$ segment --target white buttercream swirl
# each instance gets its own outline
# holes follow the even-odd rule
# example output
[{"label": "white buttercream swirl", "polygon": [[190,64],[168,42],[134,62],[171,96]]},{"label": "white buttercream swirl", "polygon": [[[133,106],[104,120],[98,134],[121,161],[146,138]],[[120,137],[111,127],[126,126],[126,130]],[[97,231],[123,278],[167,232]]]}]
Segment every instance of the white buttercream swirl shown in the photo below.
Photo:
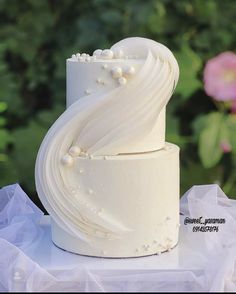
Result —
[{"label": "white buttercream swirl", "polygon": [[[120,50],[126,55],[135,55],[144,60],[140,70],[123,86],[118,86],[105,94],[97,95],[96,93],[83,97],[69,107],[57,120],[49,130],[43,141],[38,154],[36,165],[36,184],[38,193],[44,205],[50,214],[59,225],[70,233],[81,238],[90,235],[94,235],[95,230],[103,236],[107,235],[117,237],[119,233],[128,230],[120,221],[114,219],[107,213],[96,215],[83,204],[83,197],[68,202],[68,195],[72,194],[67,182],[65,172],[69,168],[60,161],[72,146],[77,146],[89,155],[96,156],[105,155],[114,155],[126,153],[130,153],[130,146],[134,146],[144,140],[155,126],[159,114],[168,102],[178,81],[179,71],[177,63],[171,51],[161,44],[144,38],[128,38],[117,43],[110,49],[116,52]],[[69,171],[73,174],[73,165]],[[91,202],[90,207],[95,205]]]}]

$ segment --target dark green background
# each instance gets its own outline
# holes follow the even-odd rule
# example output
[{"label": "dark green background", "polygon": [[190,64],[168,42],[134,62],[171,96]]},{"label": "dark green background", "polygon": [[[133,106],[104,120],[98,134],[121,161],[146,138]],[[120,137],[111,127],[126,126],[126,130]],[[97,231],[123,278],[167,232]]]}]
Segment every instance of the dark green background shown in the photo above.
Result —
[{"label": "dark green background", "polygon": [[[48,128],[65,108],[65,61],[72,53],[81,52],[91,53],[98,48],[108,48],[117,41],[129,36],[141,36],[153,39],[166,45],[175,53],[180,65],[181,75],[179,85],[168,107],[167,126],[167,140],[178,144],[181,148],[181,189],[182,193],[195,184],[219,183],[229,196],[236,197],[235,171],[235,150],[228,154],[222,154],[210,162],[205,160],[208,154],[201,154],[201,149],[209,153],[209,158],[214,151],[219,149],[219,142],[210,136],[205,142],[201,140],[201,133],[207,124],[202,123],[212,112],[220,113],[220,106],[204,93],[202,78],[205,61],[223,51],[236,50],[236,1],[193,0],[195,1],[147,0],[114,1],[104,0],[59,1],[53,0],[0,0],[0,166],[0,186],[19,182],[37,203],[34,182],[34,166],[36,154],[40,143]],[[229,115],[227,109],[224,115]]]}]

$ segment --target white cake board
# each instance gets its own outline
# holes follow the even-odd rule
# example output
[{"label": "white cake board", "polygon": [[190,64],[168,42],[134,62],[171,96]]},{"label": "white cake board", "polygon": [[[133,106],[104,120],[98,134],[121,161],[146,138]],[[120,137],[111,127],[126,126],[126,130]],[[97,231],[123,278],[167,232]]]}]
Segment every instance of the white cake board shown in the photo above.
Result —
[{"label": "white cake board", "polygon": [[[192,257],[193,250],[187,247],[184,241],[184,236],[180,235],[180,240],[177,246],[169,252],[166,252],[160,255],[154,255],[145,257],[129,258],[119,259],[103,258],[83,256],[65,251],[59,248],[52,242],[51,238],[50,217],[48,216],[44,216],[41,222],[41,226],[43,233],[41,237],[26,250],[24,251],[28,256],[42,267],[49,271],[62,270],[68,270],[79,266],[82,268],[86,267],[92,270],[130,270],[134,271],[139,270],[156,270],[160,271],[165,270],[197,270],[197,271],[201,270],[198,264],[198,260],[193,261]],[[187,261],[191,259],[191,266],[189,266]]]}]

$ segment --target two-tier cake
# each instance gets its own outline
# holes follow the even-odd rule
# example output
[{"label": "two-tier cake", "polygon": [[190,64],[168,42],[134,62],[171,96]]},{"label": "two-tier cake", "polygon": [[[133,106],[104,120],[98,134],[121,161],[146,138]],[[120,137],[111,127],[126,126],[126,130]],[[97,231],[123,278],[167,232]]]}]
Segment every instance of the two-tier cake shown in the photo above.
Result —
[{"label": "two-tier cake", "polygon": [[52,218],[52,240],[58,246],[66,250],[84,255],[108,257],[131,257],[155,254],[170,250],[178,243],[179,219],[179,149],[176,145],[165,142],[165,108],[177,84],[179,73],[178,65],[171,51],[162,44],[143,38],[127,38],[117,43],[109,49],[95,51],[92,56],[85,54],[75,54],[67,60],[67,108],[50,129],[45,137],[39,150],[36,165],[36,185],[39,197]]}]

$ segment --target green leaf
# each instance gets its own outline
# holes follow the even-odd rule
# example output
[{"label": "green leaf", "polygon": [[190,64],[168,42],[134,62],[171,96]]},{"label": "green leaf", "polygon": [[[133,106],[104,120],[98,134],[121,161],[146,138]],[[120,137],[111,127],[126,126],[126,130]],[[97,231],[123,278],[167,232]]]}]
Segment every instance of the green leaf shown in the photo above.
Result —
[{"label": "green leaf", "polygon": [[216,112],[212,112],[207,117],[206,126],[202,130],[199,137],[199,155],[203,164],[205,168],[209,168],[215,166],[220,160],[223,154],[223,152],[220,147],[220,143],[225,140],[228,140],[229,136],[226,118],[224,114]]},{"label": "green leaf", "polygon": [[28,126],[17,129],[13,134],[15,143],[16,141],[15,147],[12,153],[12,158],[15,164],[15,168],[17,171],[18,178],[20,182],[27,186],[30,191],[34,191],[34,169],[36,157],[39,147],[45,134],[47,129],[38,124],[33,120]]},{"label": "green leaf", "polygon": [[3,102],[0,102],[0,113],[4,112],[7,108],[7,103]]},{"label": "green leaf", "polygon": [[180,76],[178,84],[176,89],[176,93],[179,93],[185,100],[189,98],[194,92],[202,86],[202,85],[198,78],[197,79],[197,75],[202,66],[202,62],[200,57],[187,45],[184,45],[179,52],[175,53],[175,56],[178,62],[180,69]]},{"label": "green leaf", "polygon": [[6,123],[6,119],[4,117],[0,117],[0,127],[3,127]]},{"label": "green leaf", "polygon": [[10,143],[11,141],[12,143],[12,138],[10,134],[7,130],[3,129],[0,129],[0,150],[4,150],[6,147],[6,145]]},{"label": "green leaf", "polygon": [[208,117],[209,116],[205,114],[203,115],[196,116],[198,117],[193,121],[192,125],[193,133],[193,141],[197,143],[199,140],[200,135],[202,130],[206,127]]},{"label": "green leaf", "polygon": [[209,169],[207,169],[203,168],[200,162],[195,162],[191,160],[186,163],[181,162],[181,194],[182,194],[188,190],[191,186],[196,185],[203,185],[215,183],[222,184],[222,170],[220,167],[216,166]]},{"label": "green leaf", "polygon": [[236,115],[234,114],[230,115],[229,115],[227,119],[228,128],[229,132],[229,140],[232,147],[232,152],[236,154]]},{"label": "green leaf", "polygon": [[60,116],[65,109],[65,107],[60,104],[58,105],[57,105],[51,110],[50,111],[46,110],[42,111],[38,113],[36,118],[38,123],[42,125],[43,125],[48,128],[49,127],[53,124],[56,119]]},{"label": "green leaf", "polygon": [[18,182],[15,165],[13,161],[8,156],[4,154],[0,154],[0,185],[1,187],[7,184]]}]

